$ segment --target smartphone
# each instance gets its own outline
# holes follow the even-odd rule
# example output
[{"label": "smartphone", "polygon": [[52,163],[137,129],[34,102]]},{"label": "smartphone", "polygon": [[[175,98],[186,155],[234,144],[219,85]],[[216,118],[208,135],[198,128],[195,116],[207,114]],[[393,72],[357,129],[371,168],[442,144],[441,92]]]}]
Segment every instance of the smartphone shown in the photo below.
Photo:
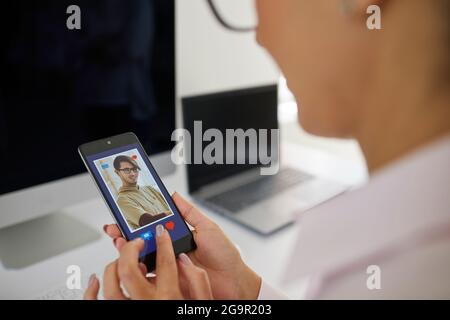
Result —
[{"label": "smartphone", "polygon": [[155,267],[156,255],[156,226],[161,223],[171,236],[175,254],[186,253],[196,248],[192,233],[177,208],[151,163],[144,149],[134,133],[127,133],[110,137],[83,144],[79,148],[79,152],[83,161],[96,184],[122,234],[127,241],[140,237],[145,240],[145,248],[141,254],[140,260],[146,265],[149,271],[153,271]]}]

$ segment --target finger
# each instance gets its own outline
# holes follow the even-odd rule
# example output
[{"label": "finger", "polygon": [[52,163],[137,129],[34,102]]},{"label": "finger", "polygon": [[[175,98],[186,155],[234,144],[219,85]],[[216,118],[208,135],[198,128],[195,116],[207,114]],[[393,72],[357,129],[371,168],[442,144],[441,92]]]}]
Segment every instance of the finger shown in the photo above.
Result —
[{"label": "finger", "polygon": [[181,195],[176,192],[171,196],[182,216],[189,224],[195,228],[197,228],[202,225],[207,225],[215,223],[207,217],[198,209],[192,204],[188,201],[184,199]]},{"label": "finger", "polygon": [[179,273],[179,280],[180,290],[184,298],[189,300],[191,299],[189,289],[189,285],[188,281],[185,276],[183,272],[181,272],[180,266],[179,268],[180,272]]},{"label": "finger", "polygon": [[188,256],[195,265],[202,267],[202,265],[198,260],[195,255],[195,251],[190,251],[192,252],[187,253]]},{"label": "finger", "polygon": [[155,285],[156,285],[156,277],[154,276],[147,276],[149,273],[147,268],[145,264],[140,262],[139,267],[144,277],[146,277],[147,281],[152,284]]},{"label": "finger", "polygon": [[99,282],[95,274],[92,274],[89,279],[88,286],[84,294],[83,299],[86,300],[97,300],[97,298],[100,286]]},{"label": "finger", "polygon": [[117,260],[108,265],[105,269],[103,280],[103,295],[105,299],[110,300],[123,300],[128,298],[124,294],[120,285],[120,281],[118,277],[117,270]]},{"label": "finger", "polygon": [[148,272],[147,269],[146,265],[143,263],[139,263],[139,267],[141,271],[141,273],[145,276],[146,276]]},{"label": "finger", "polygon": [[117,225],[115,224],[110,224],[108,225],[104,225],[103,229],[105,233],[113,239],[120,237],[122,237],[122,234],[119,229]]},{"label": "finger", "polygon": [[158,288],[171,288],[178,287],[178,273],[177,269],[176,258],[173,249],[173,245],[169,234],[161,224],[156,227],[156,272],[157,276],[156,281]]},{"label": "finger", "polygon": [[151,276],[149,275],[145,278],[147,278],[147,281],[154,285],[155,289],[156,287],[156,276]]},{"label": "finger", "polygon": [[124,238],[120,237],[113,239],[113,243],[117,250],[120,252],[121,249],[127,242]]},{"label": "finger", "polygon": [[189,294],[190,299],[204,300],[213,299],[212,291],[208,276],[205,270],[195,266],[186,254],[183,253],[179,255],[179,262],[180,272],[182,276],[186,281],[188,286]]},{"label": "finger", "polygon": [[145,295],[149,288],[149,284],[143,275],[139,266],[139,254],[144,248],[144,239],[138,238],[125,244],[124,244],[120,251],[120,256],[118,260],[118,273],[120,280],[132,299],[141,299],[145,297]]}]

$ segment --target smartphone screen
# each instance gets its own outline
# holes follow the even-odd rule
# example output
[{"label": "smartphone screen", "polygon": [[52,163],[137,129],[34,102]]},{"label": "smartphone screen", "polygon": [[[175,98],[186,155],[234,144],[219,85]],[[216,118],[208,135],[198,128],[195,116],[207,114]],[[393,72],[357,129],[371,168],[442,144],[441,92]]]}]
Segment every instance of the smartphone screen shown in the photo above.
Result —
[{"label": "smartphone screen", "polygon": [[156,245],[155,238],[157,225],[161,223],[170,234],[176,254],[192,250],[194,246],[192,234],[177,209],[165,187],[150,162],[143,148],[134,134],[125,134],[97,141],[80,146],[80,152],[88,169],[98,186],[125,238],[131,240],[140,237],[145,240],[146,246],[140,257],[147,258],[147,267],[153,268],[154,262]]}]

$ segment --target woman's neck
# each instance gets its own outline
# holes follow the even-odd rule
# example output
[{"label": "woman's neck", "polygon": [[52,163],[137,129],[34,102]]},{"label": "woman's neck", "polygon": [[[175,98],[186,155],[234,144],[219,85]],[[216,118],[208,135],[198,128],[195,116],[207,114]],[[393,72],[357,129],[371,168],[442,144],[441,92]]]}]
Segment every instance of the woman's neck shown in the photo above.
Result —
[{"label": "woman's neck", "polygon": [[359,142],[366,159],[369,172],[371,174],[391,162],[428,143],[450,133],[450,117],[449,98],[438,101],[426,103],[419,108],[407,104],[402,106],[398,104],[392,104],[380,112],[371,114],[372,119],[361,125],[361,129],[358,133],[356,137]]},{"label": "woman's neck", "polygon": [[[372,173],[394,160],[450,132],[450,93],[448,79],[442,78],[442,73],[448,70],[448,49],[445,41],[447,34],[441,20],[428,2],[412,1],[406,13],[401,2],[392,2],[390,9],[384,16],[383,32],[376,46],[377,50],[372,73],[367,79],[370,86],[370,96],[365,96],[359,123],[353,133],[360,144],[368,165],[369,172]],[[406,39],[405,35],[415,38]]]}]

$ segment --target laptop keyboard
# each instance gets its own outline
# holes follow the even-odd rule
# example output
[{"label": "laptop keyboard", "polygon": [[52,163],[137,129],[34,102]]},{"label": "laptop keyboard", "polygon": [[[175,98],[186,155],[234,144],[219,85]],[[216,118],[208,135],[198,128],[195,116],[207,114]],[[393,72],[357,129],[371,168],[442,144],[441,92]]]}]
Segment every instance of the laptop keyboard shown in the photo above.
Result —
[{"label": "laptop keyboard", "polygon": [[206,201],[218,207],[220,207],[234,213],[263,200],[280,193],[300,183],[310,180],[312,176],[304,172],[290,168],[283,168],[276,175],[268,176],[262,176],[258,179],[242,185],[233,189],[229,190],[206,199]]},{"label": "laptop keyboard", "polygon": [[83,300],[83,296],[84,294],[83,290],[73,289],[68,289],[66,285],[60,285],[62,286],[47,291],[34,299],[35,300]]}]

